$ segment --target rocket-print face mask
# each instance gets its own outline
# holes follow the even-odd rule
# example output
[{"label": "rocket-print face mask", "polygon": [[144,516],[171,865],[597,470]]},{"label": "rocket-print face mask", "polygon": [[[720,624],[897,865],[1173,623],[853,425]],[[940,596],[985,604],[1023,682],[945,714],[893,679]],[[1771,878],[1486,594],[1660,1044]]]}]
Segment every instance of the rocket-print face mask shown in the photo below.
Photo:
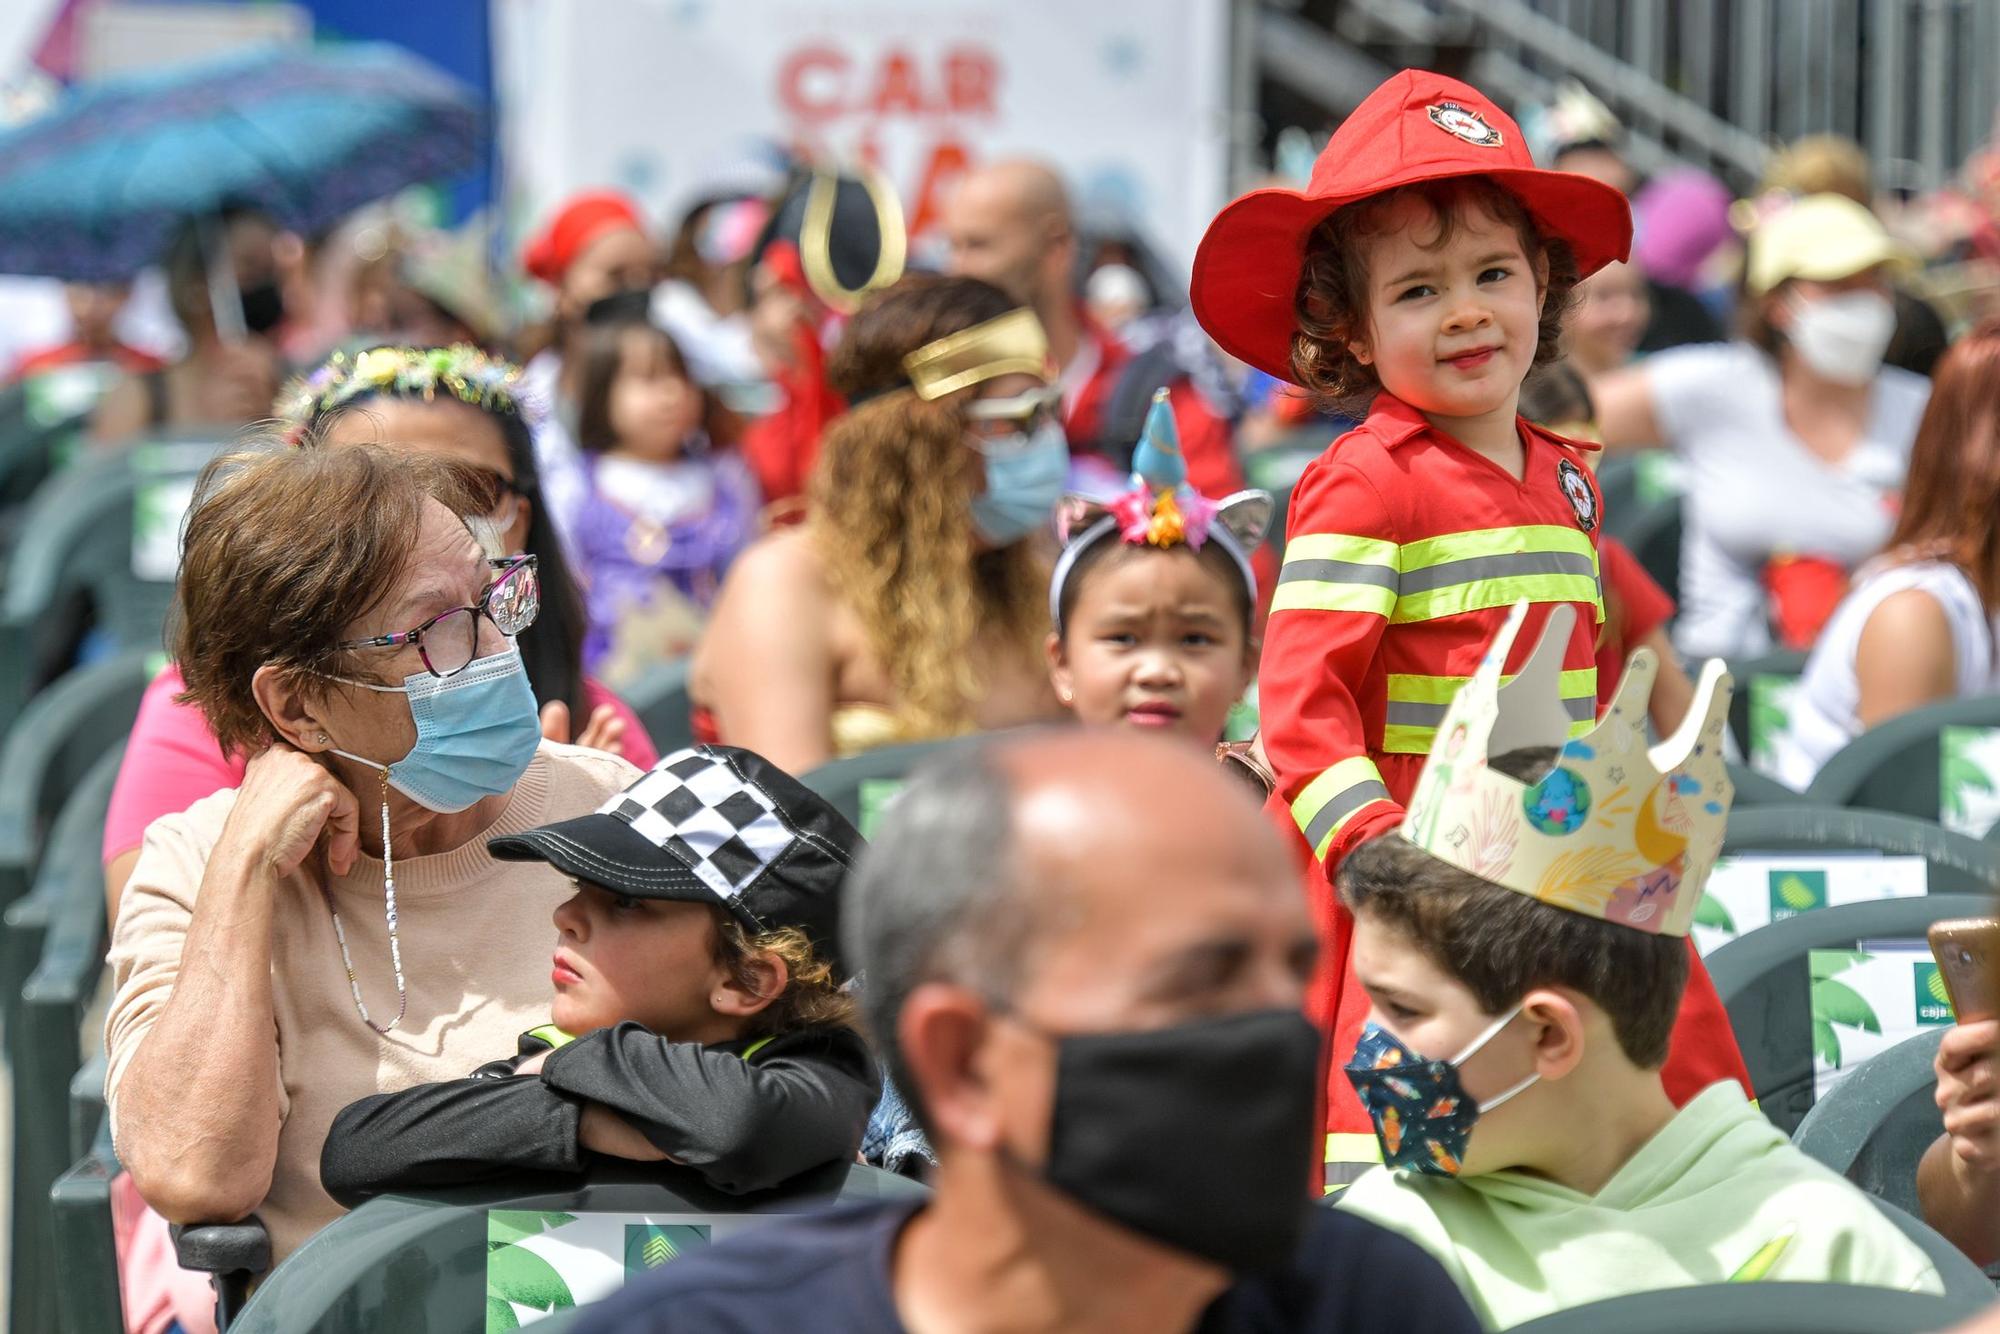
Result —
[{"label": "rocket-print face mask", "polygon": [[1367,1023],[1360,1037],[1354,1057],[1344,1069],[1374,1124],[1384,1164],[1393,1169],[1407,1169],[1430,1175],[1455,1176],[1459,1173],[1473,1126],[1481,1113],[1503,1104],[1537,1081],[1540,1073],[1533,1073],[1483,1106],[1464,1092],[1458,1069],[1522,1011],[1518,1005],[1487,1028],[1452,1060],[1426,1060],[1417,1056],[1377,1023]]}]

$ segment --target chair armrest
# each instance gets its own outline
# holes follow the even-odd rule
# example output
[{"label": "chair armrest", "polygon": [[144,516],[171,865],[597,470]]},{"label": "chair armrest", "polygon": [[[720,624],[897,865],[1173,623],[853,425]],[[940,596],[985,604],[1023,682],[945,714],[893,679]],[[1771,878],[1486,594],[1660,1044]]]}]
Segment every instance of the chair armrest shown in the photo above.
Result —
[{"label": "chair armrest", "polygon": [[272,1261],[271,1238],[263,1223],[253,1215],[237,1223],[175,1226],[170,1229],[181,1268],[214,1274],[246,1273],[257,1274],[270,1269]]}]

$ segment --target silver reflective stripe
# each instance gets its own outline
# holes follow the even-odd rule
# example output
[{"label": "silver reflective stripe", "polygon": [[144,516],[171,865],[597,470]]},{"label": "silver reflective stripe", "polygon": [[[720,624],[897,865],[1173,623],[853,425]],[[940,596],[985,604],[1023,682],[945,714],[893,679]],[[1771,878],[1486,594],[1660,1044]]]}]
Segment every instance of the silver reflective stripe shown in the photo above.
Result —
[{"label": "silver reflective stripe", "polygon": [[1322,843],[1347,816],[1371,801],[1388,799],[1388,793],[1384,783],[1374,780],[1365,780],[1345,789],[1333,796],[1310,821],[1305,833],[1308,846],[1317,851]]},{"label": "silver reflective stripe", "polygon": [[1593,559],[1587,554],[1563,552],[1524,552],[1515,554],[1462,558],[1423,568],[1404,571],[1400,576],[1399,591],[1405,595],[1498,578],[1545,574],[1567,574],[1596,578]]},{"label": "silver reflective stripe", "polygon": [[[1385,707],[1385,725],[1391,725],[1436,728],[1442,725],[1450,705],[1390,700]],[[1567,715],[1574,721],[1591,721],[1595,719],[1597,702],[1594,696],[1563,699],[1562,703]]]},{"label": "silver reflective stripe", "polygon": [[1398,573],[1387,566],[1330,559],[1298,559],[1285,562],[1280,571],[1278,583],[1307,581],[1373,585],[1395,591],[1398,586]]}]

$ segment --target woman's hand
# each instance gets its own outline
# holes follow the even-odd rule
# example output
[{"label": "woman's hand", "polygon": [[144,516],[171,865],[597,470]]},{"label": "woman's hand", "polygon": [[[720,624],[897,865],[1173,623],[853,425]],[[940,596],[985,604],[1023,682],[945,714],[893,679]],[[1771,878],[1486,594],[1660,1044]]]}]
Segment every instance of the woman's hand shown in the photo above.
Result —
[{"label": "woman's hand", "polygon": [[280,876],[295,872],[318,845],[324,844],[327,869],[337,876],[352,870],[358,856],[359,805],[353,793],[313,758],[280,741],[250,760],[225,827],[223,843],[233,843]]},{"label": "woman's hand", "polygon": [[1944,1034],[1936,1061],[1937,1079],[1936,1100],[1944,1115],[1944,1125],[1955,1157],[1963,1169],[1986,1174],[2000,1172],[2000,1089],[1996,1089],[1996,1062],[2000,1060],[2000,1020],[1991,1019],[1957,1025]]},{"label": "woman's hand", "polygon": [[551,701],[540,710],[541,733],[544,739],[597,750],[622,757],[625,753],[623,739],[628,724],[610,704],[599,705],[591,712],[581,735],[571,739],[568,705],[560,701]]}]

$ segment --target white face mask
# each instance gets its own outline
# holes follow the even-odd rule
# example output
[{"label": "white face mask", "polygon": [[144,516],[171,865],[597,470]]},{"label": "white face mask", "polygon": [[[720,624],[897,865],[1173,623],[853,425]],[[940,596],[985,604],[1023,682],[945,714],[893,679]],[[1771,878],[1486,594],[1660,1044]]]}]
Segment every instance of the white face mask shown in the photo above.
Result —
[{"label": "white face mask", "polygon": [[1859,385],[1868,382],[1882,366],[1883,357],[1895,332],[1896,318],[1892,301],[1875,291],[1855,291],[1832,296],[1809,299],[1793,295],[1786,304],[1792,320],[1784,332],[1788,341],[1811,371],[1836,384]]}]

